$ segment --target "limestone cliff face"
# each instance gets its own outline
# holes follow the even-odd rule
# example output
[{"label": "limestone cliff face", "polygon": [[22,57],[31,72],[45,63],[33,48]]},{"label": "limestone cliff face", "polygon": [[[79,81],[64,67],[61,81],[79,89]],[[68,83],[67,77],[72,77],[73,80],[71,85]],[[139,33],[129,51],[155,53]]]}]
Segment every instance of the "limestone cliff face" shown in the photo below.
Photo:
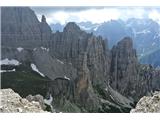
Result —
[{"label": "limestone cliff face", "polygon": [[159,113],[160,111],[160,92],[158,91],[157,91],[151,96],[144,96],[140,99],[135,108],[136,109],[133,109],[129,112],[134,113]]},{"label": "limestone cliff face", "polygon": [[121,93],[127,96],[134,96],[136,92],[137,91],[134,91],[136,86],[135,85],[138,81],[138,60],[136,56],[136,52],[134,48],[133,50],[133,44],[131,38],[125,37],[127,38],[125,38],[119,42],[118,42],[117,46],[114,46],[111,51],[112,55],[111,62],[111,77],[112,77],[110,82],[111,82],[112,87],[117,90]]},{"label": "limestone cliff face", "polygon": [[51,39],[51,33],[52,33],[51,29],[48,24],[47,25],[46,19],[44,15],[42,15],[42,18],[40,23],[39,24],[41,38],[42,46],[44,46],[48,48],[49,46],[48,41],[52,40]]},{"label": "limestone cliff face", "polygon": [[52,39],[51,44],[52,45],[51,52],[54,53],[55,57],[66,60],[69,62],[74,62],[72,63],[77,64],[77,60],[79,55],[80,54],[84,52],[87,46],[87,39],[91,36],[85,32],[80,30],[80,29],[75,23],[71,22],[72,23],[68,23],[64,29],[64,31],[62,32],[58,32],[52,35]]},{"label": "limestone cliff face", "polygon": [[[94,92],[93,87],[97,85],[102,85],[105,89],[106,85],[106,81],[108,81],[107,77],[107,73],[109,69],[109,61],[107,57],[107,53],[108,51],[105,46],[104,40],[100,37],[96,37],[81,30],[75,23],[71,22],[66,25],[63,32],[58,32],[52,35],[51,45],[54,46],[50,48],[50,52],[52,56],[54,56],[62,61],[66,62],[70,64],[75,68],[77,72],[76,75],[76,79],[73,79],[75,88],[74,89],[75,99],[77,99],[77,102],[84,105],[85,108],[92,109],[92,111],[95,106],[96,110],[99,103],[97,102],[97,97]],[[91,108],[88,107],[90,106]]]},{"label": "limestone cliff face", "polygon": [[[64,31],[60,33],[60,32],[53,34],[51,44],[53,46],[51,49],[51,54],[56,57],[67,62],[72,63],[75,68],[79,68],[79,66],[83,60],[84,54],[86,54],[87,58],[87,66],[92,75],[91,74],[92,78],[90,79],[94,80],[91,82],[98,82],[97,79],[98,78],[102,80],[103,80],[107,73],[107,71],[109,68],[109,61],[108,54],[106,53],[110,52],[106,49],[104,41],[101,37],[96,37],[81,30],[80,29],[76,24],[71,22],[72,23],[68,23],[64,29]],[[99,77],[100,75],[101,77],[101,78]],[[97,74],[100,73],[99,75]]]},{"label": "limestone cliff face", "polygon": [[38,102],[34,102],[36,101],[29,102],[27,99],[20,97],[18,93],[16,93],[11,89],[1,89],[0,92],[1,97],[1,101],[0,112],[5,113],[29,113],[27,112],[34,113],[41,113],[46,112],[48,111],[44,111],[41,107],[40,103]]},{"label": "limestone cliff face", "polygon": [[14,7],[2,7],[1,9],[2,15],[1,13],[2,23],[2,31],[1,29],[2,35],[2,45],[5,46],[11,46],[15,47],[21,45],[28,47],[28,45],[30,46],[34,44],[32,43],[38,44],[41,39],[39,26],[39,22],[34,13],[31,9],[24,7],[26,8]]},{"label": "limestone cliff face", "polygon": [[136,53],[136,51],[133,47],[132,39],[128,37],[127,37],[118,42],[117,46],[114,46],[111,51],[112,56],[111,59],[111,70],[110,68],[111,75],[111,79],[110,83],[113,88],[118,91],[122,94],[127,97],[131,97],[135,99],[136,100],[143,96],[144,95],[150,93],[152,90],[152,69],[153,71],[152,66],[139,65],[138,60]]},{"label": "limestone cliff face", "polygon": [[49,40],[50,38],[51,30],[50,28],[44,19],[44,15],[43,18],[43,19],[40,23],[38,20],[34,12],[35,11],[33,11],[27,7],[2,7],[1,10],[1,18],[2,24],[1,22],[2,28],[1,32],[2,42],[2,46],[6,46],[11,47],[9,46],[15,47],[19,47],[32,48],[36,46],[40,46],[42,44],[42,40]]}]

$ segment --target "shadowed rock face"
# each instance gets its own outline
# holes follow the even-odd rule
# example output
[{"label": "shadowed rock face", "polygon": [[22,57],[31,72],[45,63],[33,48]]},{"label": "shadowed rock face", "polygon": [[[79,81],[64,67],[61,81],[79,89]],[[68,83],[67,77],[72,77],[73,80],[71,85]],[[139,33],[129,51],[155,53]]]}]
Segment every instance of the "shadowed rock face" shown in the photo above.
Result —
[{"label": "shadowed rock face", "polygon": [[[108,52],[105,46],[104,40],[100,37],[96,37],[91,34],[87,34],[86,32],[80,30],[80,28],[74,23],[68,23],[64,29],[64,31],[60,33],[61,32],[58,32],[52,35],[51,45],[55,46],[51,48],[51,54],[62,61],[69,63],[75,68],[77,72],[76,75],[76,79],[74,79],[75,88],[74,91],[76,101],[80,104],[83,104],[85,108],[92,109],[97,109],[97,97],[94,92],[93,87],[97,85],[97,84],[101,84],[104,88],[105,86],[105,81],[107,81],[107,70],[109,69],[108,58],[106,57]],[[90,106],[91,108],[88,107]]]},{"label": "shadowed rock face", "polygon": [[38,40],[39,41],[41,40],[40,35],[39,22],[34,13],[31,9],[26,8],[10,7],[2,7],[2,12],[1,16],[2,20],[2,31],[1,29],[2,35],[2,45],[8,46],[12,46],[15,47],[21,45],[29,47],[28,46],[33,46],[33,44],[31,43],[39,44]]},{"label": "shadowed rock face", "polygon": [[[111,86],[115,89],[117,89],[120,93],[125,95],[126,96],[134,96],[136,91],[134,91],[136,86],[135,84],[137,84],[139,79],[138,78],[138,64],[139,64],[136,56],[136,52],[134,48],[133,50],[133,46],[131,38],[127,37],[125,38],[119,42],[118,42],[117,46],[114,46],[111,51],[112,55],[111,66],[111,76],[112,78],[110,82],[111,82]],[[133,92],[135,92],[135,93],[130,93]]]},{"label": "shadowed rock face", "polygon": [[152,66],[146,65],[140,65],[137,58],[136,51],[133,47],[133,44],[131,38],[127,37],[118,42],[117,46],[114,46],[111,51],[112,55],[111,64],[111,70],[110,68],[111,76],[111,82],[110,80],[111,85],[114,89],[118,91],[122,94],[127,97],[131,97],[135,99],[136,100],[143,96],[144,95],[150,93],[152,90],[152,78],[153,80],[152,73],[153,69]]},{"label": "shadowed rock face", "polygon": [[42,40],[49,40],[50,38],[51,30],[47,23],[46,23],[44,19],[45,19],[44,16],[41,22],[40,23],[35,15],[34,11],[26,7],[23,8],[19,7],[2,7],[1,10],[1,15],[2,21],[1,25],[2,29],[1,28],[2,36],[2,46],[6,46],[11,47],[9,46],[15,47],[19,47],[19,46],[27,48],[34,48],[35,46],[39,46],[42,44]]},{"label": "shadowed rock face", "polygon": [[[148,82],[152,78],[145,79],[144,74],[141,68],[142,68],[138,62],[135,49],[133,47],[131,38],[127,37],[122,40],[115,46],[114,46],[110,52],[107,47],[107,43],[99,36],[95,36],[91,33],[87,33],[81,30],[76,24],[72,22],[67,24],[62,32],[51,33],[51,29],[46,22],[46,17],[43,15],[40,23],[31,9],[25,8],[11,7],[13,8],[2,8],[2,24],[3,22],[2,31],[2,59],[7,58],[13,58],[19,60],[23,64],[27,66],[34,62],[38,70],[44,74],[43,80],[46,79],[46,89],[48,89],[47,93],[53,96],[53,100],[52,105],[60,111],[75,112],[103,112],[110,111],[111,108],[118,110],[119,112],[123,112],[122,108],[131,108],[132,101],[125,97],[137,99],[142,95],[146,94],[146,92],[150,92],[150,88],[146,87],[146,85],[151,86]],[[17,51],[17,47],[23,47],[23,51]],[[144,91],[139,93],[139,90]],[[5,14],[11,14],[9,16]],[[143,75],[139,75],[140,72]]]}]

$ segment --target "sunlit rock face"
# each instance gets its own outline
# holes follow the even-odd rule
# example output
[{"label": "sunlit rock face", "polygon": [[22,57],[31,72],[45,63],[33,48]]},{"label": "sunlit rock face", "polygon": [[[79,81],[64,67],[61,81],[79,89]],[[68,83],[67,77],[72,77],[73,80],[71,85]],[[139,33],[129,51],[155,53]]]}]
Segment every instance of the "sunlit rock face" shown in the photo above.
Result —
[{"label": "sunlit rock face", "polygon": [[157,91],[151,96],[145,96],[140,99],[135,108],[136,109],[132,109],[131,112],[132,113],[159,113],[160,111],[160,92],[158,91]]},{"label": "sunlit rock face", "polygon": [[46,111],[45,111],[42,109],[40,104],[38,103],[40,102],[33,101],[31,102],[30,100],[30,102],[26,99],[21,97],[18,93],[16,93],[11,89],[2,89],[0,90],[1,100],[0,112],[5,113],[29,113],[27,112],[34,113],[39,113],[48,112]]}]

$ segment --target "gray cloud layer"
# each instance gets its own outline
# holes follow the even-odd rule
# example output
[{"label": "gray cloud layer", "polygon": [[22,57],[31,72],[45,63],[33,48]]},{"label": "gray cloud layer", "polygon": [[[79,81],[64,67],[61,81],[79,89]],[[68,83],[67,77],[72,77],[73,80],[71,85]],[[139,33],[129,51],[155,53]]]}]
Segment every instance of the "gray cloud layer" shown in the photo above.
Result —
[{"label": "gray cloud layer", "polygon": [[[121,19],[125,20],[129,18],[149,18],[153,17],[153,19],[160,21],[160,18],[158,19],[160,16],[160,7],[78,7],[72,6],[70,7],[31,7],[31,9],[33,9],[39,18],[43,14],[47,17],[49,24],[59,22],[63,24],[66,22],[71,21],[75,21],[79,22],[84,21],[90,21],[95,23],[98,22],[102,22],[107,21],[111,19]],[[95,18],[98,17],[100,18]]]}]

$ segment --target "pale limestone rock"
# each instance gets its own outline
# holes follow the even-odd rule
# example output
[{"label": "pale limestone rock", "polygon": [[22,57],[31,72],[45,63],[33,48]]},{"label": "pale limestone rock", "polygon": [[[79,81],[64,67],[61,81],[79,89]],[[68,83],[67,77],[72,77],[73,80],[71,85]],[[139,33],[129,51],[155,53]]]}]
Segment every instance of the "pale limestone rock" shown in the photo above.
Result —
[{"label": "pale limestone rock", "polygon": [[40,102],[29,102],[29,101],[25,99],[20,97],[19,94],[15,93],[12,89],[1,89],[0,92],[1,99],[0,112],[7,113],[29,113],[27,112],[36,113],[34,112],[39,113],[45,112],[47,111],[43,111],[39,103]]},{"label": "pale limestone rock", "polygon": [[131,113],[160,113],[160,92],[156,92],[152,95],[154,96],[146,96],[142,97],[138,103],[137,102],[136,108],[131,110]]}]

